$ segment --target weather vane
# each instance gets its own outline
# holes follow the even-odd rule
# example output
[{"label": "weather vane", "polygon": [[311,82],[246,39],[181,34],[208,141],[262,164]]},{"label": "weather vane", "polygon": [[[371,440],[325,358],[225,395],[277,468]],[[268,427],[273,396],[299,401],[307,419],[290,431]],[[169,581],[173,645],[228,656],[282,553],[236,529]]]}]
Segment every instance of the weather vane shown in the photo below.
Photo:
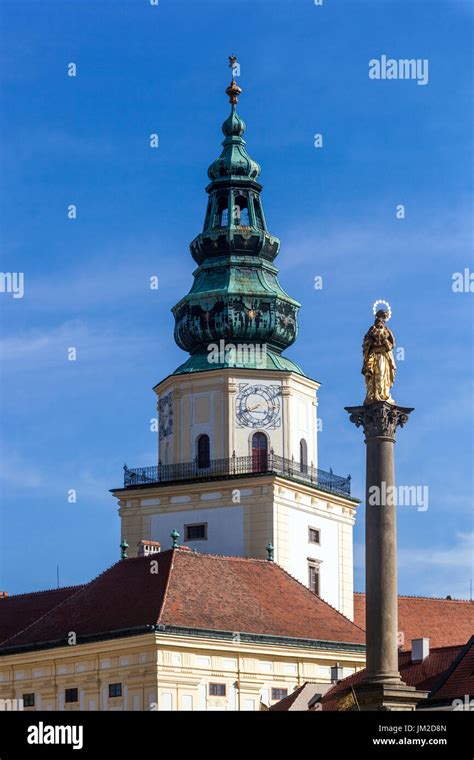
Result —
[{"label": "weather vane", "polygon": [[239,96],[242,90],[235,82],[235,75],[239,73],[239,66],[237,58],[234,54],[229,57],[229,66],[232,70],[232,79],[230,84],[228,88],[226,88],[226,93],[229,97],[229,102],[234,106],[237,104]]}]

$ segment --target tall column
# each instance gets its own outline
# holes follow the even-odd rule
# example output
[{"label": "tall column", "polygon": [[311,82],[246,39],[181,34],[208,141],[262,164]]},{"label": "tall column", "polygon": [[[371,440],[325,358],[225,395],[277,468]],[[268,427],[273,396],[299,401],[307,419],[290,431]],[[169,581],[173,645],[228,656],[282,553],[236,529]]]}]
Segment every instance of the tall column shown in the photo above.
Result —
[{"label": "tall column", "polygon": [[366,625],[367,647],[365,680],[384,682],[399,682],[397,637],[398,627],[396,511],[396,501],[392,495],[395,487],[394,448],[396,427],[405,425],[413,409],[399,407],[383,401],[363,406],[346,408],[353,423],[364,428],[366,448],[366,519],[365,523],[366,593]]},{"label": "tall column", "polygon": [[426,694],[405,685],[401,679],[398,667],[398,645],[397,641],[398,621],[396,511],[394,449],[396,428],[406,424],[413,409],[398,406],[386,401],[378,401],[361,406],[345,408],[356,427],[362,426],[365,434],[366,452],[366,518],[365,525],[366,547],[366,670],[359,697],[362,709],[380,709],[413,710],[415,706]]}]

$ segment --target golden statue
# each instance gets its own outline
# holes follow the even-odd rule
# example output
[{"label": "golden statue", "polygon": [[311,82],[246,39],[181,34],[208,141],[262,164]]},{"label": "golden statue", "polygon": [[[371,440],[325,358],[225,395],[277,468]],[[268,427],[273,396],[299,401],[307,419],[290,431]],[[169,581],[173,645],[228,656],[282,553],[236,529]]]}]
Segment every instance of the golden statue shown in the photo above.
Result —
[{"label": "golden statue", "polygon": [[[392,316],[389,304],[384,301],[377,301],[374,305],[375,318],[374,323],[367,332],[363,340],[363,362],[362,373],[365,377],[366,387],[366,396],[364,404],[369,404],[379,401],[384,401],[395,404],[390,392],[395,378],[396,367],[392,351],[395,345],[394,335],[385,323]],[[383,304],[388,307],[388,311],[381,309],[375,311],[378,304]]]}]

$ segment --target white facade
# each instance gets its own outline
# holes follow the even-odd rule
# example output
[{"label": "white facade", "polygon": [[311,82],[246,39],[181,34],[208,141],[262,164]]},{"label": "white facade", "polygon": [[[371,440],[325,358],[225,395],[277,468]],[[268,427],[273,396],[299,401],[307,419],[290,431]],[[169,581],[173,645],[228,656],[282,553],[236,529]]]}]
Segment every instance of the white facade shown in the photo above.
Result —
[{"label": "white facade", "polygon": [[[171,531],[178,530],[178,543],[200,552],[267,559],[267,544],[273,544],[275,560],[294,577],[348,617],[353,619],[353,564],[352,539],[356,502],[340,494],[326,492],[305,477],[311,467],[317,468],[317,382],[292,372],[225,369],[168,377],[154,389],[159,399],[159,462],[170,467],[159,485],[114,491],[119,499],[122,533],[130,545],[129,556],[134,556],[137,543],[144,538],[158,541],[164,550],[172,546]],[[263,457],[272,457],[272,468],[259,467],[259,450],[255,448],[255,437],[264,449]],[[231,462],[233,467],[219,472],[219,459]],[[207,436],[204,455],[200,454],[200,441]]]},{"label": "white facade", "polygon": [[[199,552],[203,552],[233,556],[242,556],[244,552],[244,523],[243,506],[229,506],[211,509],[200,509],[189,511],[184,510],[176,512],[155,514],[151,518],[151,531],[155,541],[165,537],[170,541],[169,536],[174,529],[178,530],[181,538],[180,542]],[[186,525],[202,524],[206,526],[207,537],[203,540],[196,539],[191,541],[186,540]]]},{"label": "white facade", "polygon": [[267,438],[268,451],[289,460],[300,461],[302,441],[305,452],[306,464],[317,467],[317,382],[291,372],[249,371],[214,370],[193,375],[178,375],[169,377],[154,389],[158,396],[159,424],[159,461],[163,464],[194,462],[197,457],[199,436],[209,436],[210,459],[251,456],[252,452],[252,436],[261,431]]}]

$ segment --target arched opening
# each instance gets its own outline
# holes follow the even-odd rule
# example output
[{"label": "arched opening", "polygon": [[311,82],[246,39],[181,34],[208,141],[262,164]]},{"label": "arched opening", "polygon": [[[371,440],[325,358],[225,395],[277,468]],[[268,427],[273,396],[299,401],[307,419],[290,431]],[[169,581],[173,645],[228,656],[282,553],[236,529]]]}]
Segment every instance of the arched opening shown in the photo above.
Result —
[{"label": "arched opening", "polygon": [[299,458],[300,466],[300,471],[303,473],[307,473],[307,463],[308,459],[307,448],[307,444],[305,440],[301,438],[300,443],[300,454]]},{"label": "arched opening", "polygon": [[214,227],[227,227],[229,219],[228,218],[228,207],[229,201],[228,196],[222,196],[217,199],[217,211],[215,216],[215,220]]},{"label": "arched opening", "polygon": [[253,472],[263,472],[267,471],[268,465],[268,443],[267,436],[262,432],[255,432],[252,437],[252,468]]},{"label": "arched opening", "polygon": [[210,224],[211,215],[212,207],[212,201],[209,197],[206,213],[204,225],[204,229],[207,230]]},{"label": "arched opening", "polygon": [[256,224],[257,229],[264,230],[264,225],[263,216],[261,208],[259,201],[256,198],[254,201],[254,209]]},{"label": "arched opening", "polygon": [[250,226],[248,203],[247,198],[244,196],[240,195],[235,198],[233,210],[233,221],[234,225],[239,226]]},{"label": "arched opening", "polygon": [[198,468],[202,469],[210,467],[210,440],[208,435],[204,434],[198,437],[197,442],[197,464]]}]

